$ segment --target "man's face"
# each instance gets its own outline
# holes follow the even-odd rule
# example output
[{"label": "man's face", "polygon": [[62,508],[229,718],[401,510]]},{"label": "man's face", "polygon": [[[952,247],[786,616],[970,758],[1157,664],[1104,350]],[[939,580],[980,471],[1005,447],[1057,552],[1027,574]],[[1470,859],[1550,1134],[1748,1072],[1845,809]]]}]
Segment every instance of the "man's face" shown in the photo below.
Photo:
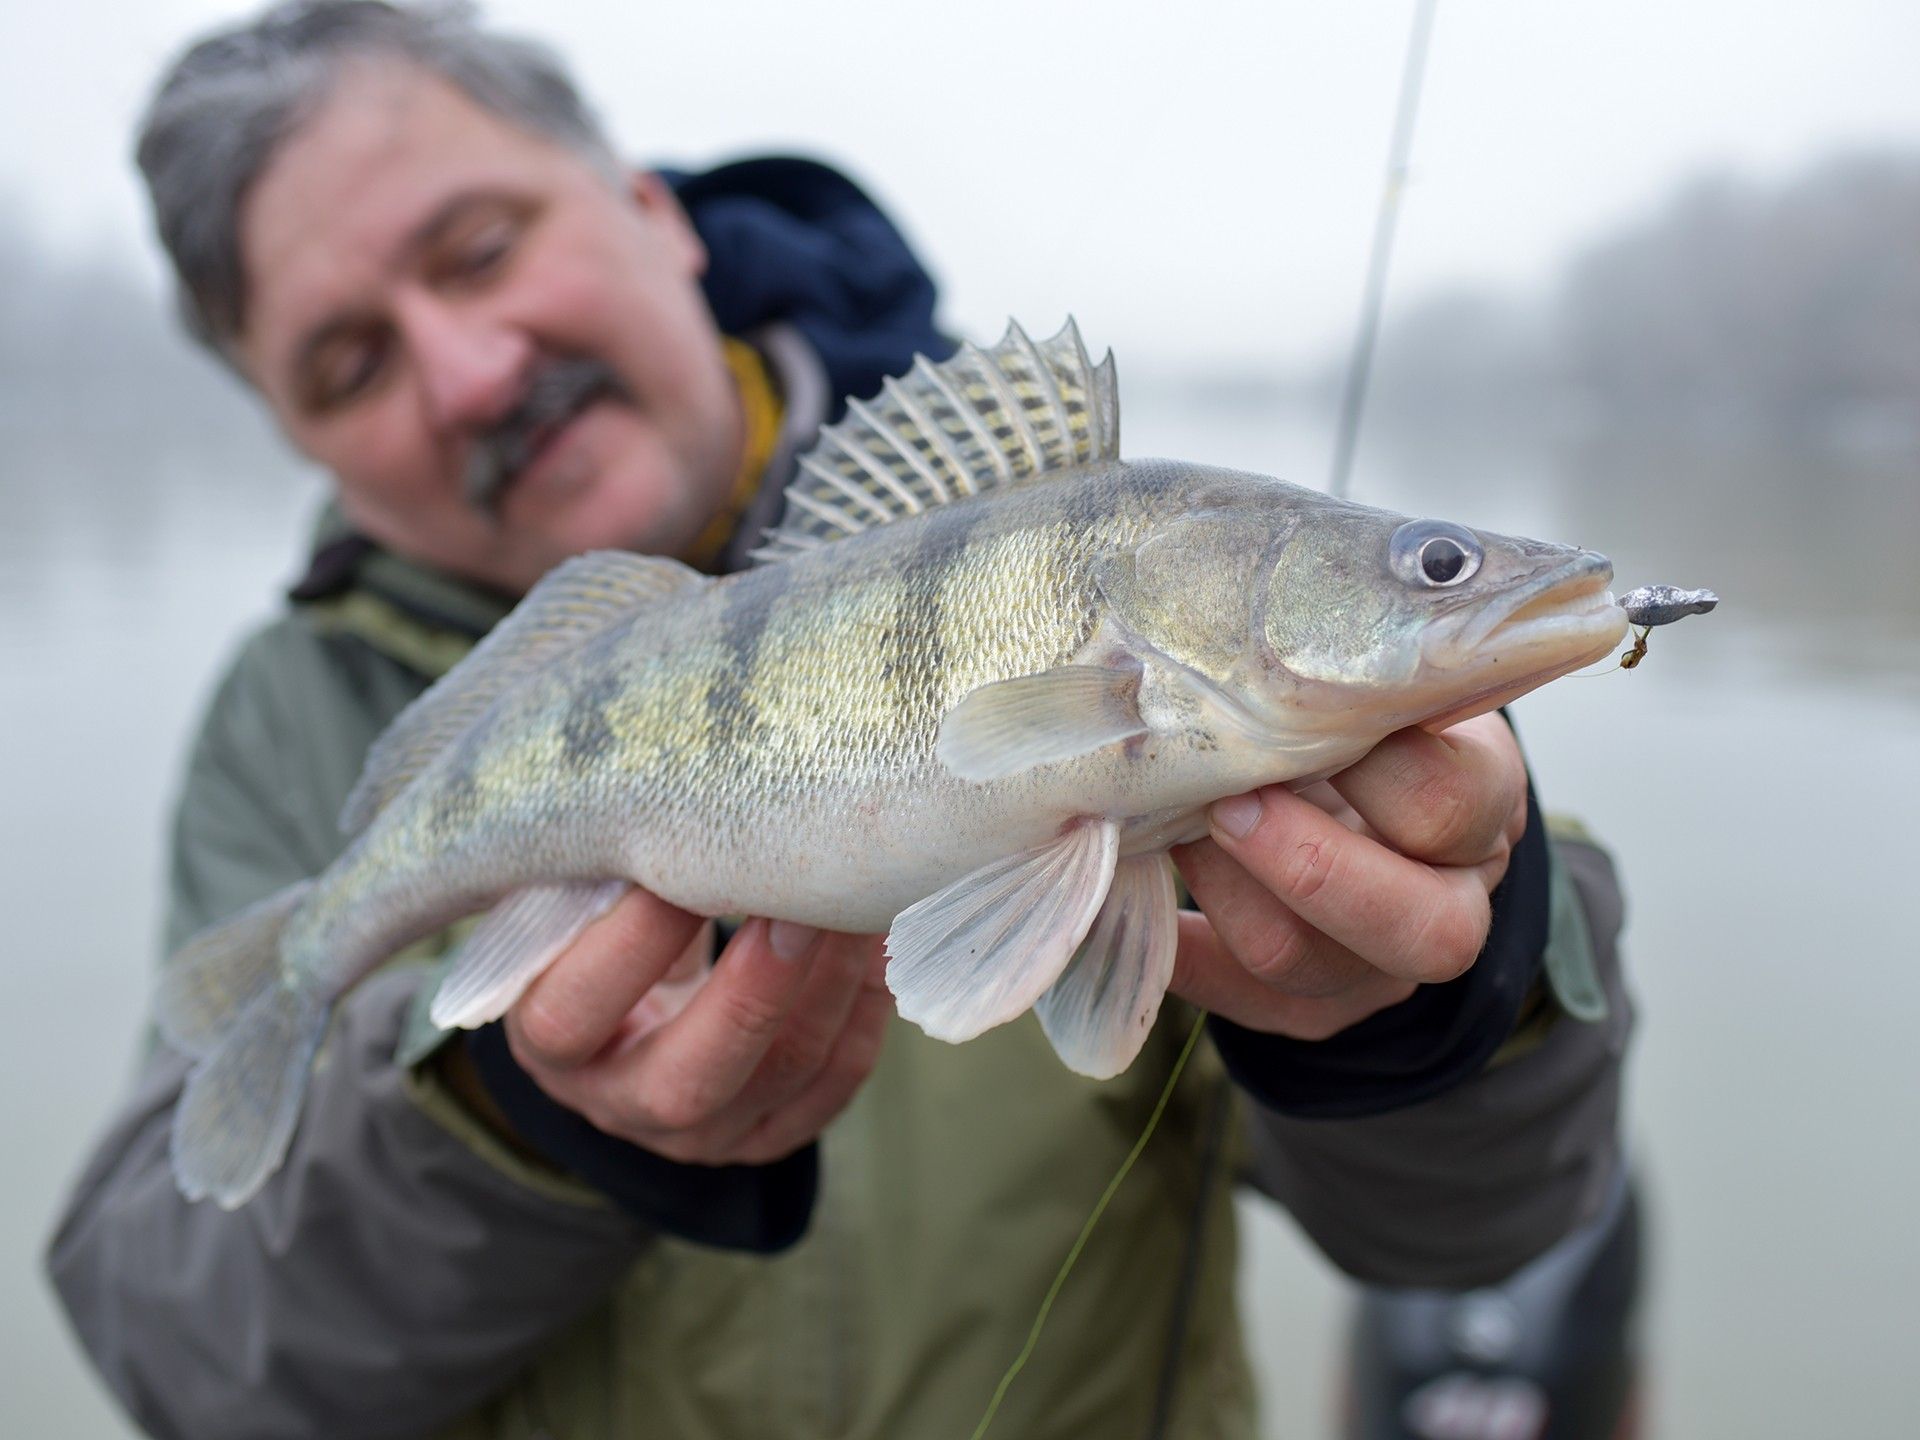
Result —
[{"label": "man's face", "polygon": [[[234,349],[294,444],[336,475],[341,506],[358,529],[399,552],[517,594],[566,556],[602,546],[675,554],[688,547],[723,501],[740,460],[740,408],[698,280],[706,254],[671,195],[650,175],[618,188],[580,156],[496,118],[427,71],[371,62],[343,73],[323,105],[284,143],[247,195],[238,222],[248,290],[247,324]],[[554,360],[601,361],[624,393],[591,399],[556,426],[540,427],[531,456],[488,507],[468,500],[463,479],[478,437],[493,434]]]}]

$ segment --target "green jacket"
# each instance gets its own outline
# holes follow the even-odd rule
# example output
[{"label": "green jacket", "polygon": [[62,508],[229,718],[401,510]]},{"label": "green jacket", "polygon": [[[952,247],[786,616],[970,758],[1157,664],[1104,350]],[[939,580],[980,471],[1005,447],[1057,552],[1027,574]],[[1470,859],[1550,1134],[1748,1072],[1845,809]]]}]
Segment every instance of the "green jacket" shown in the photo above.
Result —
[{"label": "green jacket", "polygon": [[[1141,1129],[1192,1015],[1172,1004],[1139,1063],[1117,1081],[1090,1083],[1060,1067],[1032,1016],[956,1048],[896,1021],[874,1076],[822,1138],[822,1188],[805,1238],[775,1258],[709,1250],[649,1231],[576,1179],[517,1157],[439,1084],[418,1005],[435,960],[416,953],[363,982],[342,1004],[286,1167],[235,1213],[182,1201],[167,1170],[167,1130],[186,1062],[156,1043],[103,1135],[59,1225],[48,1265],[82,1342],[137,1421],[158,1436],[656,1437],[671,1440],[964,1436],[970,1433],[1080,1224]],[[1255,1433],[1253,1388],[1235,1314],[1234,1183],[1250,1181],[1282,1201],[1337,1263],[1368,1280],[1458,1287],[1500,1279],[1594,1211],[1617,1169],[1618,1070],[1629,1018],[1612,954],[1620,907],[1603,854],[1569,839],[1555,848],[1552,974],[1597,974],[1613,1000],[1604,1021],[1578,1023],[1551,1006],[1479,1076],[1424,1104],[1360,1120],[1296,1120],[1265,1111],[1238,1093],[1203,1043],[1160,1130],[1102,1222],[995,1426],[1008,1437],[1146,1436],[1246,1440]],[[298,608],[249,639],[214,696],[187,770],[174,839],[168,944],[325,865],[343,846],[334,820],[374,736],[503,611],[501,602],[375,552],[342,595]]]}]

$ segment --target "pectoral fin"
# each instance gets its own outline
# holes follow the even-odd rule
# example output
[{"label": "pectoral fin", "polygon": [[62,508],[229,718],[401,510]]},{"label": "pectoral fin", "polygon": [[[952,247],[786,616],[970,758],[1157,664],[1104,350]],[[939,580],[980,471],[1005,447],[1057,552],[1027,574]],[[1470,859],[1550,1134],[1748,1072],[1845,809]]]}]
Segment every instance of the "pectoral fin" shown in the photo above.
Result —
[{"label": "pectoral fin", "polygon": [[529,887],[517,892],[498,905],[469,937],[432,1001],[429,1018],[442,1029],[473,1028],[499,1018],[565,947],[621,897],[628,885],[622,880]]},{"label": "pectoral fin", "polygon": [[907,909],[896,918],[887,939],[887,980],[901,1014],[937,1039],[965,1041],[1024,1012],[1059,977],[1092,924],[1108,891],[1117,858],[1118,824],[1105,820],[1080,824],[1051,844],[988,865]]},{"label": "pectoral fin", "polygon": [[1172,860],[1164,852],[1132,857],[1118,864],[1105,904],[1068,968],[1034,1006],[1046,1033],[1065,1065],[1079,1074],[1102,1080],[1122,1073],[1134,1059],[1151,1030],[1173,972],[1177,937],[1177,897]]},{"label": "pectoral fin", "polygon": [[994,780],[1042,764],[1064,761],[1148,732],[1137,705],[1142,670],[1137,662],[1105,666],[1065,665],[1041,673],[986,685],[971,692],[942,719],[936,745],[936,756],[953,774],[970,781]]}]

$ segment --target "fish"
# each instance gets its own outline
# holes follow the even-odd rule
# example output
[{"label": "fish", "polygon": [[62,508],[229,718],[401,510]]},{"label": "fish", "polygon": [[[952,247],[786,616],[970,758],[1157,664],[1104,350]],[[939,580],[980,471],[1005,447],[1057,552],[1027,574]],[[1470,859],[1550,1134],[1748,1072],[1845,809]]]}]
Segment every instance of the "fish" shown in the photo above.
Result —
[{"label": "fish", "polygon": [[353,840],[326,871],[193,938],[162,968],[155,1011],[165,1039],[195,1061],[173,1117],[171,1163],[183,1193],[234,1208],[283,1162],[333,1002],[410,941],[485,911],[431,1000],[436,1025],[467,1028],[496,1020],[577,935],[634,884],[702,916],[762,915],[837,931],[887,934],[887,980],[900,1014],[940,1039],[959,1043],[1032,1010],[1068,1068],[1098,1078],[1124,1071],[1150,1031],[1173,971],[1177,895],[1169,848],[1205,835],[1210,802],[1268,784],[1304,787],[1351,764],[1392,731],[1478,715],[1607,654],[1626,630],[1603,555],[1348,503],[1269,477],[1175,460],[1121,460],[1114,357],[1094,365],[1073,321],[1039,344],[1014,325],[991,351],[967,343],[940,365],[923,358],[820,435],[750,569],[715,579],[663,557],[600,551],[566,561],[377,740],[341,820]]}]

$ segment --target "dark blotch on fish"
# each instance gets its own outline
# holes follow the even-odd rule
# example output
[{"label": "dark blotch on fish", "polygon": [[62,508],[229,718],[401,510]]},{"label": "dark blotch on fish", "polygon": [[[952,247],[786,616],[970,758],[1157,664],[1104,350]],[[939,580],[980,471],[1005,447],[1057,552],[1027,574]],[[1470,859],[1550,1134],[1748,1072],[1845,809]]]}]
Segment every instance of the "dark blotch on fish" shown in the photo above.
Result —
[{"label": "dark blotch on fish", "polygon": [[478,739],[479,726],[474,731],[460,740],[452,760],[432,795],[431,810],[433,828],[442,833],[454,833],[466,828],[484,807],[475,771],[483,747]]},{"label": "dark blotch on fish", "polygon": [[781,566],[767,566],[738,578],[731,588],[721,615],[721,636],[730,663],[712,678],[705,695],[713,755],[717,757],[752,756],[763,730],[753,690],[758,652],[777,599],[789,588],[788,572]]},{"label": "dark blotch on fish", "polygon": [[615,735],[608,718],[609,707],[616,703],[623,693],[623,686],[618,676],[606,669],[591,676],[574,690],[561,731],[565,757],[570,764],[580,768],[589,768],[614,745]]},{"label": "dark blotch on fish", "polygon": [[913,719],[914,694],[904,677],[942,674],[947,664],[944,641],[944,588],[955,564],[961,559],[982,516],[982,507],[962,505],[932,513],[903,567],[904,593],[890,624],[885,650],[885,671],[893,680],[893,694],[907,721]]}]

